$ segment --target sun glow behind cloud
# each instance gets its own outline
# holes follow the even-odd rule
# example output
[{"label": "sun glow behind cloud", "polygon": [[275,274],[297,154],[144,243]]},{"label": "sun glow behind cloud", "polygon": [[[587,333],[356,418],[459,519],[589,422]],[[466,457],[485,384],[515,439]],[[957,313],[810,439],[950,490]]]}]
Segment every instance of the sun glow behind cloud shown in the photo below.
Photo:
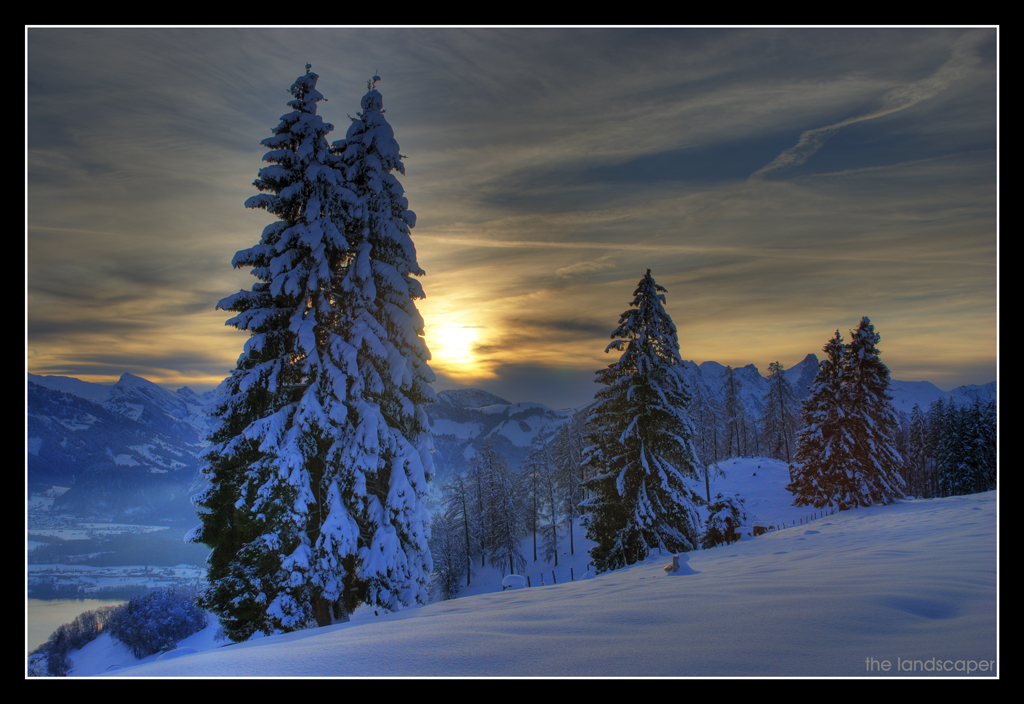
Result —
[{"label": "sun glow behind cloud", "polygon": [[[267,214],[243,209],[269,133],[283,109],[283,89],[308,58],[283,50],[254,58],[238,48],[262,41],[279,47],[321,45],[321,113],[340,137],[367,79],[352,57],[379,65],[388,117],[408,161],[400,180],[418,219],[413,235],[427,298],[417,301],[439,385],[476,385],[514,400],[549,401],[563,377],[581,380],[557,402],[578,405],[593,397],[593,372],[613,360],[604,347],[647,267],[664,287],[685,359],[767,367],[772,360],[792,365],[867,314],[883,336],[884,359],[897,379],[927,379],[945,387],[992,380],[996,328],[996,32],[982,29],[548,30],[396,30],[30,30],[28,78],[28,366],[33,373],[116,379],[125,370],[162,383],[209,386],[230,373],[247,336],[225,325],[215,302],[253,283],[248,271],[231,271],[231,255],[257,241]],[[220,68],[210,83],[192,80],[212,64]],[[125,112],[116,96],[132,94],[135,112]]]},{"label": "sun glow behind cloud", "polygon": [[445,323],[434,333],[428,328],[426,338],[432,356],[431,367],[438,371],[442,371],[453,378],[475,378],[492,376],[474,353],[474,349],[478,335],[476,328],[458,323]]}]

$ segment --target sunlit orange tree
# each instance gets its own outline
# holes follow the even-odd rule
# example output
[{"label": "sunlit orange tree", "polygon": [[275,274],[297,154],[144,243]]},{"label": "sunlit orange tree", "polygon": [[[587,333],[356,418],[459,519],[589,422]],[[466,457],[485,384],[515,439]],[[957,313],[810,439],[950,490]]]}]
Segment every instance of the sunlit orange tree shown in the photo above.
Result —
[{"label": "sunlit orange tree", "polygon": [[797,435],[797,448],[790,469],[792,480],[787,487],[794,495],[794,505],[830,506],[844,510],[861,506],[894,503],[904,498],[904,481],[899,471],[902,461],[892,436],[898,428],[898,421],[888,391],[890,380],[888,368],[881,362],[877,344],[880,338],[868,318],[864,316],[856,330],[851,331],[851,343],[844,344],[838,330],[824,348],[825,358],[821,361],[810,395],[803,404],[803,427]]}]

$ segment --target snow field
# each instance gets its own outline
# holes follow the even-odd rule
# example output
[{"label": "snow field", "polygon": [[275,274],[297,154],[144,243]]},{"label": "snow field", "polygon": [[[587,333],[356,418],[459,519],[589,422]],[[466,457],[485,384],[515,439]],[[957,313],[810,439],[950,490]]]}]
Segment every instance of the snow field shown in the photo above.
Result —
[{"label": "snow field", "polygon": [[[974,662],[974,676],[998,675],[997,606],[997,492],[852,510],[734,544],[685,554],[678,574],[666,575],[662,568],[670,559],[664,555],[586,580],[544,587],[473,595],[351,623],[271,637],[121,669],[107,674],[128,677],[314,677],[337,676],[396,677],[519,677],[902,676],[965,675]],[[950,663],[937,672],[922,671],[928,663]],[[181,647],[196,647],[189,638]]]}]

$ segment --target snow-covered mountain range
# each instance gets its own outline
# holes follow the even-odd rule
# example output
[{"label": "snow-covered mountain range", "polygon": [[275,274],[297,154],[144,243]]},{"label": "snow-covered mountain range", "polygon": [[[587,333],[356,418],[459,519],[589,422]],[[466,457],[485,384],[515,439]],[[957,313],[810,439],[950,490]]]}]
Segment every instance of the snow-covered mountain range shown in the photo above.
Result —
[{"label": "snow-covered mountain range", "polygon": [[186,387],[173,393],[140,377],[125,373],[112,387],[65,377],[27,375],[27,449],[29,493],[39,493],[53,486],[71,488],[57,497],[53,510],[79,516],[125,521],[194,522],[195,511],[189,499],[201,486],[199,467],[206,429],[205,405],[212,396],[201,396]]},{"label": "snow-covered mountain range", "polygon": [[[68,377],[27,375],[27,449],[29,493],[39,493],[54,486],[70,488],[55,501],[54,509],[78,516],[134,521],[145,520],[191,524],[195,515],[188,498],[201,487],[199,468],[206,432],[206,410],[215,393],[198,394],[185,386],[173,392],[137,376],[125,373],[115,385],[95,384]],[[438,402],[427,407],[434,435],[436,478],[464,471],[478,448],[488,438],[514,467],[527,457],[532,440],[539,434],[546,442],[575,411],[554,410],[540,403],[513,403],[477,388],[438,391]],[[909,413],[915,403],[925,410],[937,399],[960,404],[995,399],[996,383],[961,387],[946,393],[929,382],[892,381],[890,390],[896,410]],[[683,361],[684,375],[691,392],[722,402],[727,368],[713,361],[697,364]],[[769,381],[753,364],[733,369],[745,411],[757,415],[761,410]],[[819,365],[815,354],[811,354],[785,372],[799,399],[805,397]]]}]

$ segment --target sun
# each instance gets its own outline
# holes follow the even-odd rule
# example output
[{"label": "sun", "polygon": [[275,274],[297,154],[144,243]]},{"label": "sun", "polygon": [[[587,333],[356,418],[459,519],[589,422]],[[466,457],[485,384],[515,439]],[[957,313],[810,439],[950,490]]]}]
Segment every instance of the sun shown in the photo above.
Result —
[{"label": "sun", "polygon": [[438,331],[436,338],[431,346],[432,357],[442,362],[452,364],[467,364],[473,361],[472,349],[477,337],[475,329],[457,324],[448,324]]}]

